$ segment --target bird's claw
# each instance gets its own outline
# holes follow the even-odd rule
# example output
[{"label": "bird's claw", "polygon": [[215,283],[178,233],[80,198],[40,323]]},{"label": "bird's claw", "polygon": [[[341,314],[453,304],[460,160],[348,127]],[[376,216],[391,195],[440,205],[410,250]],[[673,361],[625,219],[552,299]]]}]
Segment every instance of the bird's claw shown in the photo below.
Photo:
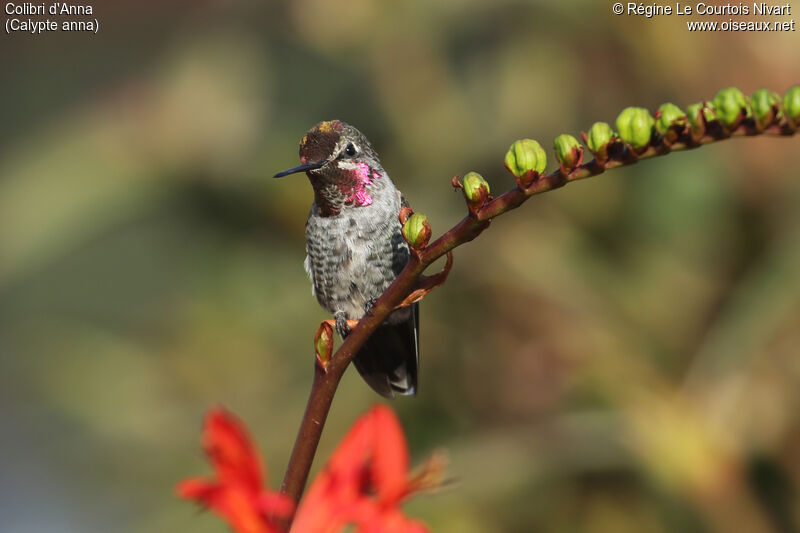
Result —
[{"label": "bird's claw", "polygon": [[358,320],[348,320],[343,312],[339,312],[334,315],[334,320],[326,320],[339,334],[343,340],[358,323]]},{"label": "bird's claw", "polygon": [[364,306],[364,311],[365,315],[369,314],[377,301],[377,298],[372,298],[368,299]]}]

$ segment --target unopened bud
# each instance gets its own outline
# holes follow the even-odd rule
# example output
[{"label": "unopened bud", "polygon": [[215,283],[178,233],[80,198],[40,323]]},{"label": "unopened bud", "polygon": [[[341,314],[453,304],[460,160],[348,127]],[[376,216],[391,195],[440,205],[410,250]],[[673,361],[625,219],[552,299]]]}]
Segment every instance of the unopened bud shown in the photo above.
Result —
[{"label": "unopened bud", "polygon": [[415,249],[421,249],[426,246],[430,239],[432,231],[425,215],[415,213],[410,215],[402,227],[402,232],[403,236],[410,246]]},{"label": "unopened bud", "polygon": [[717,116],[723,124],[730,128],[735,128],[741,123],[742,119],[751,115],[750,109],[747,97],[738,89],[734,87],[730,87],[719,91],[713,100],[713,105]]},{"label": "unopened bud", "polygon": [[462,179],[463,192],[471,210],[474,212],[485,204],[488,198],[490,191],[489,185],[481,175],[475,172],[468,172]]},{"label": "unopened bud", "polygon": [[546,167],[546,154],[544,150],[537,141],[530,139],[522,139],[514,142],[510,147],[505,157],[505,164],[508,169],[515,177],[521,185],[526,187],[544,171]]},{"label": "unopened bud", "polygon": [[314,339],[315,353],[318,364],[324,369],[326,368],[331,358],[333,351],[333,329],[329,322],[326,321],[321,323],[317,331]]},{"label": "unopened bud", "polygon": [[598,161],[605,161],[608,157],[608,148],[615,136],[613,131],[608,123],[602,122],[596,122],[591,127],[588,132],[582,135],[585,143],[589,149],[595,156]]},{"label": "unopened bud", "polygon": [[647,109],[639,107],[627,107],[617,116],[616,125],[620,138],[634,148],[640,150],[646,147],[650,142],[653,127],[655,121]]},{"label": "unopened bud", "polygon": [[662,136],[667,137],[668,133],[671,129],[683,131],[688,123],[687,115],[677,105],[670,103],[666,103],[661,105],[656,113],[656,120],[655,125],[656,129]]},{"label": "unopened bud", "polygon": [[554,143],[554,149],[563,175],[569,174],[576,167],[581,164],[583,156],[583,148],[575,137],[568,134],[562,134],[555,138]]},{"label": "unopened bud", "polygon": [[398,218],[401,225],[404,225],[408,219],[413,213],[413,211],[410,207],[406,206],[402,206],[399,213]]},{"label": "unopened bud", "polygon": [[798,85],[790,88],[785,94],[783,102],[783,110],[787,117],[796,124],[800,124],[800,85]]},{"label": "unopened bud", "polygon": [[780,118],[781,113],[780,106],[780,95],[766,89],[759,89],[754,92],[750,99],[751,107],[755,121],[759,129],[763,129],[772,123],[776,118]]},{"label": "unopened bud", "polygon": [[716,119],[716,115],[713,106],[707,102],[702,102],[698,103],[692,104],[687,107],[687,115],[692,132],[695,136],[699,137],[705,134],[706,130],[706,124]]}]

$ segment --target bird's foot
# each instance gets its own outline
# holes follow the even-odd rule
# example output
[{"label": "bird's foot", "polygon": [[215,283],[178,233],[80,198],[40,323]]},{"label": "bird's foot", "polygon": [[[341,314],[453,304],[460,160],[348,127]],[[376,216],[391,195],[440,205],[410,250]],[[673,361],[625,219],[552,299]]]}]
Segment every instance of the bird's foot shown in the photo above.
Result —
[{"label": "bird's foot", "polygon": [[431,276],[420,276],[413,291],[395,308],[397,309],[404,308],[418,302],[434,289],[445,282],[453,264],[453,259],[452,252],[447,252],[446,263],[440,272]]},{"label": "bird's foot", "polygon": [[377,301],[378,299],[373,297],[373,298],[368,299],[364,306],[364,314],[367,315],[371,313],[372,309]]},{"label": "bird's foot", "polygon": [[350,333],[351,329],[357,325],[359,321],[357,320],[347,320],[345,312],[337,312],[334,316],[334,320],[326,320],[339,334],[344,339]]}]

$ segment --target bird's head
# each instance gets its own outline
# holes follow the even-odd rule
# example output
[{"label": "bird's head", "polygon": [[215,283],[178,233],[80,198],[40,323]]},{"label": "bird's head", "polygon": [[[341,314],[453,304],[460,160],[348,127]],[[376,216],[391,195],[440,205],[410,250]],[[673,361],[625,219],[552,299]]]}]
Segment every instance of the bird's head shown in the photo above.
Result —
[{"label": "bird's head", "polygon": [[353,126],[337,120],[321,122],[308,131],[301,140],[299,152],[301,165],[276,173],[275,178],[305,171],[314,190],[317,207],[327,214],[337,214],[343,206],[351,206],[362,207],[371,204],[373,200],[370,191],[385,174],[376,153],[364,135]]}]

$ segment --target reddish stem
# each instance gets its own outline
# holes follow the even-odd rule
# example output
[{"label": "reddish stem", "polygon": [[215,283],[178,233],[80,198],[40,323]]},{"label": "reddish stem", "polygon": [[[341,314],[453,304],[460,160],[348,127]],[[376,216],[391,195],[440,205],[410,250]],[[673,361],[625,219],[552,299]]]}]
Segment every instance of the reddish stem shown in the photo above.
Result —
[{"label": "reddish stem", "polygon": [[475,238],[488,226],[492,219],[520,206],[531,196],[561,187],[569,182],[601,174],[607,169],[633,164],[639,160],[667,154],[673,151],[697,148],[702,145],[737,136],[750,136],[763,134],[793,136],[797,128],[785,120],[759,131],[751,120],[746,120],[732,131],[717,128],[694,140],[687,131],[679,136],[676,142],[668,145],[660,137],[640,154],[626,148],[620,155],[601,162],[592,160],[577,167],[565,176],[560,170],[541,176],[525,189],[516,186],[467,216],[418,254],[413,254],[407,266],[377,301],[369,314],[364,316],[332,357],[325,370],[317,364],[308,402],[282,485],[281,490],[296,502],[300,500],[332,401],[342,375],[359,349],[373,332],[414,289],[418,279],[430,264],[456,247]]}]

